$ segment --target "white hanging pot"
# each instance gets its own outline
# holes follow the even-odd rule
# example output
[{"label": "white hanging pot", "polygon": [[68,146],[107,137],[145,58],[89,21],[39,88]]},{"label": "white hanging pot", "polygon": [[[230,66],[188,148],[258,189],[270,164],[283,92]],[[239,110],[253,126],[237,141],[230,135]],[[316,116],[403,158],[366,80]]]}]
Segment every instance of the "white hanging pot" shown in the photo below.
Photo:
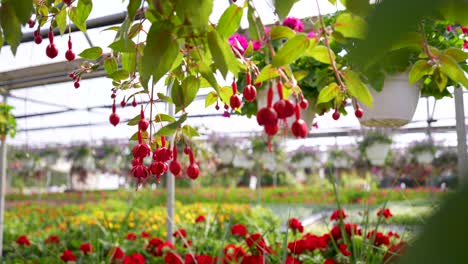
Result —
[{"label": "white hanging pot", "polygon": [[254,165],[254,161],[247,159],[245,156],[237,155],[234,157],[233,164],[236,168],[237,167],[248,169],[252,168]]},{"label": "white hanging pot", "polygon": [[382,91],[378,92],[373,89],[370,89],[373,99],[373,108],[369,108],[363,104],[360,104],[364,111],[364,115],[360,120],[361,125],[372,127],[400,127],[409,123],[413,118],[420,95],[420,90],[417,84],[410,85],[407,72],[386,77]]},{"label": "white hanging pot", "polygon": [[433,153],[431,151],[427,150],[428,151],[423,151],[416,154],[415,156],[418,163],[423,164],[428,164],[432,162],[434,157]]},{"label": "white hanging pot", "polygon": [[293,166],[298,169],[309,168],[317,167],[318,166],[317,162],[314,158],[310,156],[306,156],[299,161],[295,163],[294,164]]},{"label": "white hanging pot", "polygon": [[[312,110],[311,106],[309,105],[308,109],[304,110],[305,109],[301,109],[301,119],[302,119],[306,122],[309,129],[312,126],[314,118],[315,118],[315,114]],[[267,89],[266,87],[261,90],[258,91],[257,98],[257,108],[258,110],[262,108],[267,106],[267,101],[268,87]],[[288,126],[291,126],[292,124],[296,119],[295,115],[292,116],[286,119]],[[279,98],[278,94],[275,89],[273,99],[273,105],[277,100],[278,102]],[[291,95],[289,98],[291,101],[295,102],[294,96]],[[280,128],[281,130],[281,122],[279,121]]]},{"label": "white hanging pot", "polygon": [[380,166],[384,165],[385,161],[391,146],[391,144],[379,142],[376,142],[372,144],[366,149],[366,155],[369,160],[372,164],[373,165]]},{"label": "white hanging pot", "polygon": [[344,168],[348,167],[349,163],[348,159],[345,157],[338,157],[334,160],[333,164],[335,168]]},{"label": "white hanging pot", "polygon": [[222,164],[229,164],[233,162],[234,156],[234,151],[233,153],[232,149],[225,148],[225,149],[220,150],[219,154],[219,158]]}]

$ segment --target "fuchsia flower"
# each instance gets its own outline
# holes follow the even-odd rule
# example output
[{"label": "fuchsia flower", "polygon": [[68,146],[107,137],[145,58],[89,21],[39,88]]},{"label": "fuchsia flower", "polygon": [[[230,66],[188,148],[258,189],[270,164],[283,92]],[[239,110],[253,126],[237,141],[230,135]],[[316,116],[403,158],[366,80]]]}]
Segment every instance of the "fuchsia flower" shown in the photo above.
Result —
[{"label": "fuchsia flower", "polygon": [[283,25],[284,26],[286,26],[296,31],[297,32],[301,32],[305,29],[304,28],[302,21],[300,19],[293,17],[288,17],[284,20]]},{"label": "fuchsia flower", "polygon": [[453,29],[452,25],[448,25],[446,30],[450,32],[454,31],[453,30]]},{"label": "fuchsia flower", "polygon": [[313,30],[311,31],[307,34],[307,36],[309,39],[317,37],[316,36],[315,30],[314,32]]},{"label": "fuchsia flower", "polygon": [[240,34],[237,33],[229,37],[228,41],[232,48],[237,50],[240,54],[244,54],[244,53],[248,46],[248,41],[246,37]]}]

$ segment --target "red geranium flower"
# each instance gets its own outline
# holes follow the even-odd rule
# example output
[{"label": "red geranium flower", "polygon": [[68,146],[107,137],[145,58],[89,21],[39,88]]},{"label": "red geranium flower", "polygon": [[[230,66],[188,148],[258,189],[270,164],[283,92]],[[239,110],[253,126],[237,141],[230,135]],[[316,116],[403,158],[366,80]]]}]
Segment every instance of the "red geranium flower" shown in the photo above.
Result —
[{"label": "red geranium flower", "polygon": [[50,236],[46,239],[45,239],[44,243],[47,244],[56,244],[60,243],[60,238],[56,235],[52,235]]},{"label": "red geranium flower", "polygon": [[143,255],[136,253],[132,254],[134,255],[129,256],[125,256],[123,263],[124,264],[145,264],[145,259]]},{"label": "red geranium flower", "polygon": [[142,231],[141,236],[145,238],[150,238],[150,234],[144,231]]},{"label": "red geranium flower", "polygon": [[31,243],[27,237],[26,235],[22,235],[18,237],[16,241],[17,244],[23,246],[30,246],[31,244]]},{"label": "red geranium flower", "polygon": [[172,249],[173,250],[175,250],[175,247],[171,242],[167,241],[158,246],[156,250],[156,256],[161,256],[166,252],[167,252]]},{"label": "red geranium flower", "polygon": [[291,218],[290,220],[289,218],[289,228],[294,231],[299,231],[297,232],[302,233],[304,230],[304,228],[302,224],[299,220],[295,218]]},{"label": "red geranium flower", "polygon": [[195,223],[205,222],[206,220],[206,218],[202,215],[198,216],[195,220]]},{"label": "red geranium flower", "polygon": [[244,256],[241,262],[241,264],[263,264],[264,262],[264,260],[263,255],[246,255],[248,256]]},{"label": "red geranium flower", "polygon": [[173,236],[177,239],[185,238],[187,237],[187,233],[185,229],[180,229],[176,231],[173,234]]},{"label": "red geranium flower", "polygon": [[388,233],[388,237],[394,237],[398,239],[400,238],[400,235],[396,232],[389,231]]},{"label": "red geranium flower", "polygon": [[93,250],[92,246],[88,243],[84,243],[80,246],[80,250],[85,254],[87,254],[93,251]]},{"label": "red geranium flower", "polygon": [[347,250],[347,245],[345,244],[339,244],[338,249],[339,247],[340,252],[345,256],[350,256],[351,254],[351,252]]},{"label": "red geranium flower", "polygon": [[158,255],[157,249],[159,245],[163,244],[164,243],[161,239],[157,238],[153,238],[148,242],[148,246],[147,244],[146,248],[149,252],[151,254],[155,256],[162,256],[162,254],[160,255]]},{"label": "red geranium flower", "polygon": [[[350,237],[353,235],[362,235],[362,230],[355,224],[346,223],[345,226],[345,231],[348,237]],[[339,225],[336,225],[332,228],[331,233],[332,237],[336,240],[335,241],[340,239],[342,236],[341,229]]]},{"label": "red geranium flower", "polygon": [[242,247],[229,244],[230,245],[226,245],[224,249],[224,258],[223,263],[228,264],[226,263],[231,263],[233,262],[238,263],[239,261],[245,254],[244,249],[243,251]]},{"label": "red geranium flower", "polygon": [[390,241],[389,237],[384,235],[383,233],[379,232],[375,233],[375,229],[371,231],[366,235],[367,239],[373,239],[374,235],[374,233],[375,234],[375,238],[374,243],[374,245],[378,246],[383,245],[389,246],[390,245]]},{"label": "red geranium flower", "polygon": [[340,210],[335,210],[332,214],[330,218],[331,221],[335,221],[334,220],[338,221],[340,218],[345,219],[347,216],[344,211],[343,209],[338,209]]},{"label": "red geranium flower", "polygon": [[62,257],[60,257],[62,261],[66,262],[71,261],[76,261],[77,258],[76,257],[73,253],[73,252],[69,250],[65,250],[61,256]]},{"label": "red geranium flower", "polygon": [[255,246],[258,251],[262,254],[271,254],[272,252],[271,248],[267,246],[265,241],[261,235],[262,234],[256,233],[255,233],[246,238],[246,242],[249,247],[251,247]]},{"label": "red geranium flower", "polygon": [[196,264],[196,257],[194,255],[190,254],[186,254],[185,256],[185,260],[184,264]]},{"label": "red geranium flower", "polygon": [[285,260],[285,264],[302,264],[302,262],[298,260],[298,259],[291,256],[290,256]]},{"label": "red geranium flower", "polygon": [[380,208],[377,213],[377,216],[381,217],[382,215],[385,218],[389,218],[393,216],[393,215],[388,208],[382,209],[384,208]]},{"label": "red geranium flower", "polygon": [[329,258],[325,260],[323,264],[337,264],[335,260],[330,258]]},{"label": "red geranium flower", "polygon": [[384,262],[387,263],[391,260],[395,260],[399,257],[405,253],[405,248],[406,250],[407,243],[406,243],[402,241],[397,244],[390,247],[384,257]]},{"label": "red geranium flower", "polygon": [[244,237],[248,234],[247,229],[243,224],[236,224],[231,227],[231,231],[232,235],[234,235]]},{"label": "red geranium flower", "polygon": [[188,248],[192,246],[192,240],[188,240],[185,242],[184,240],[184,246],[183,244],[184,248]]},{"label": "red geranium flower", "polygon": [[208,255],[199,255],[197,256],[196,257],[197,263],[200,264],[214,264],[214,258]]},{"label": "red geranium flower", "polygon": [[184,264],[184,263],[179,255],[173,252],[169,252],[165,255],[164,259],[165,263],[170,264]]},{"label": "red geranium flower", "polygon": [[[298,255],[302,254],[307,248],[308,250],[308,244],[307,240],[301,239],[302,240],[298,240],[288,243],[288,248],[290,252],[290,253]],[[312,249],[311,251],[313,251]]]},{"label": "red geranium flower", "polygon": [[110,250],[111,259],[114,260],[123,259],[125,255],[121,248],[120,247],[116,247]]},{"label": "red geranium flower", "polygon": [[127,240],[131,240],[133,241],[137,240],[137,235],[136,235],[133,233],[129,233],[127,234],[125,239]]}]

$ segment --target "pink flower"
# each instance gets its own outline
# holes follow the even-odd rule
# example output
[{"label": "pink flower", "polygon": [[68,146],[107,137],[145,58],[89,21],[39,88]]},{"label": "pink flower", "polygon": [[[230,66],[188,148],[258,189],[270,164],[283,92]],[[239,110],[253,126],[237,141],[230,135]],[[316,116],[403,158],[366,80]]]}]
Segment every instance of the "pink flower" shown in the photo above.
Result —
[{"label": "pink flower", "polygon": [[468,41],[466,40],[464,40],[464,44],[463,47],[464,49],[468,49]]},{"label": "pink flower", "polygon": [[229,37],[228,41],[232,48],[237,50],[242,55],[247,48],[248,46],[248,41],[246,37],[237,33]]},{"label": "pink flower", "polygon": [[315,30],[314,32],[313,30],[311,31],[307,34],[307,36],[309,39],[317,37],[316,36]]},{"label": "pink flower", "polygon": [[228,117],[230,117],[230,113],[228,111],[224,111],[223,116],[224,117],[230,118]]},{"label": "pink flower", "polygon": [[288,17],[284,20],[283,25],[284,26],[286,26],[296,31],[297,32],[301,32],[305,29],[304,28],[302,21],[300,19],[293,17]]},{"label": "pink flower", "polygon": [[468,34],[468,27],[464,26],[461,26],[461,31],[462,29],[463,34]]},{"label": "pink flower", "polygon": [[262,46],[261,42],[253,40],[252,43],[253,50],[255,51],[259,50]]},{"label": "pink flower", "polygon": [[450,32],[454,30],[453,29],[452,25],[448,25],[446,30]]}]

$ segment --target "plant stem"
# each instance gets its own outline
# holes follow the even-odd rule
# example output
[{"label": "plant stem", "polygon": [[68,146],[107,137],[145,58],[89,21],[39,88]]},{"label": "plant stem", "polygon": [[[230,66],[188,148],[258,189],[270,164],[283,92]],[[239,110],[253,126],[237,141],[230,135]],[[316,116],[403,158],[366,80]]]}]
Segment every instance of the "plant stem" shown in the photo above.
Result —
[{"label": "plant stem", "polygon": [[149,143],[151,146],[152,136],[152,115],[153,101],[154,87],[154,83],[152,80],[151,96],[149,104],[150,102],[150,113],[149,122],[150,126],[149,139]]},{"label": "plant stem", "polygon": [[437,58],[431,52],[427,41],[426,34],[424,29],[424,25],[425,24],[421,23],[421,33],[423,40],[423,47],[424,51],[431,60],[433,61]]}]

